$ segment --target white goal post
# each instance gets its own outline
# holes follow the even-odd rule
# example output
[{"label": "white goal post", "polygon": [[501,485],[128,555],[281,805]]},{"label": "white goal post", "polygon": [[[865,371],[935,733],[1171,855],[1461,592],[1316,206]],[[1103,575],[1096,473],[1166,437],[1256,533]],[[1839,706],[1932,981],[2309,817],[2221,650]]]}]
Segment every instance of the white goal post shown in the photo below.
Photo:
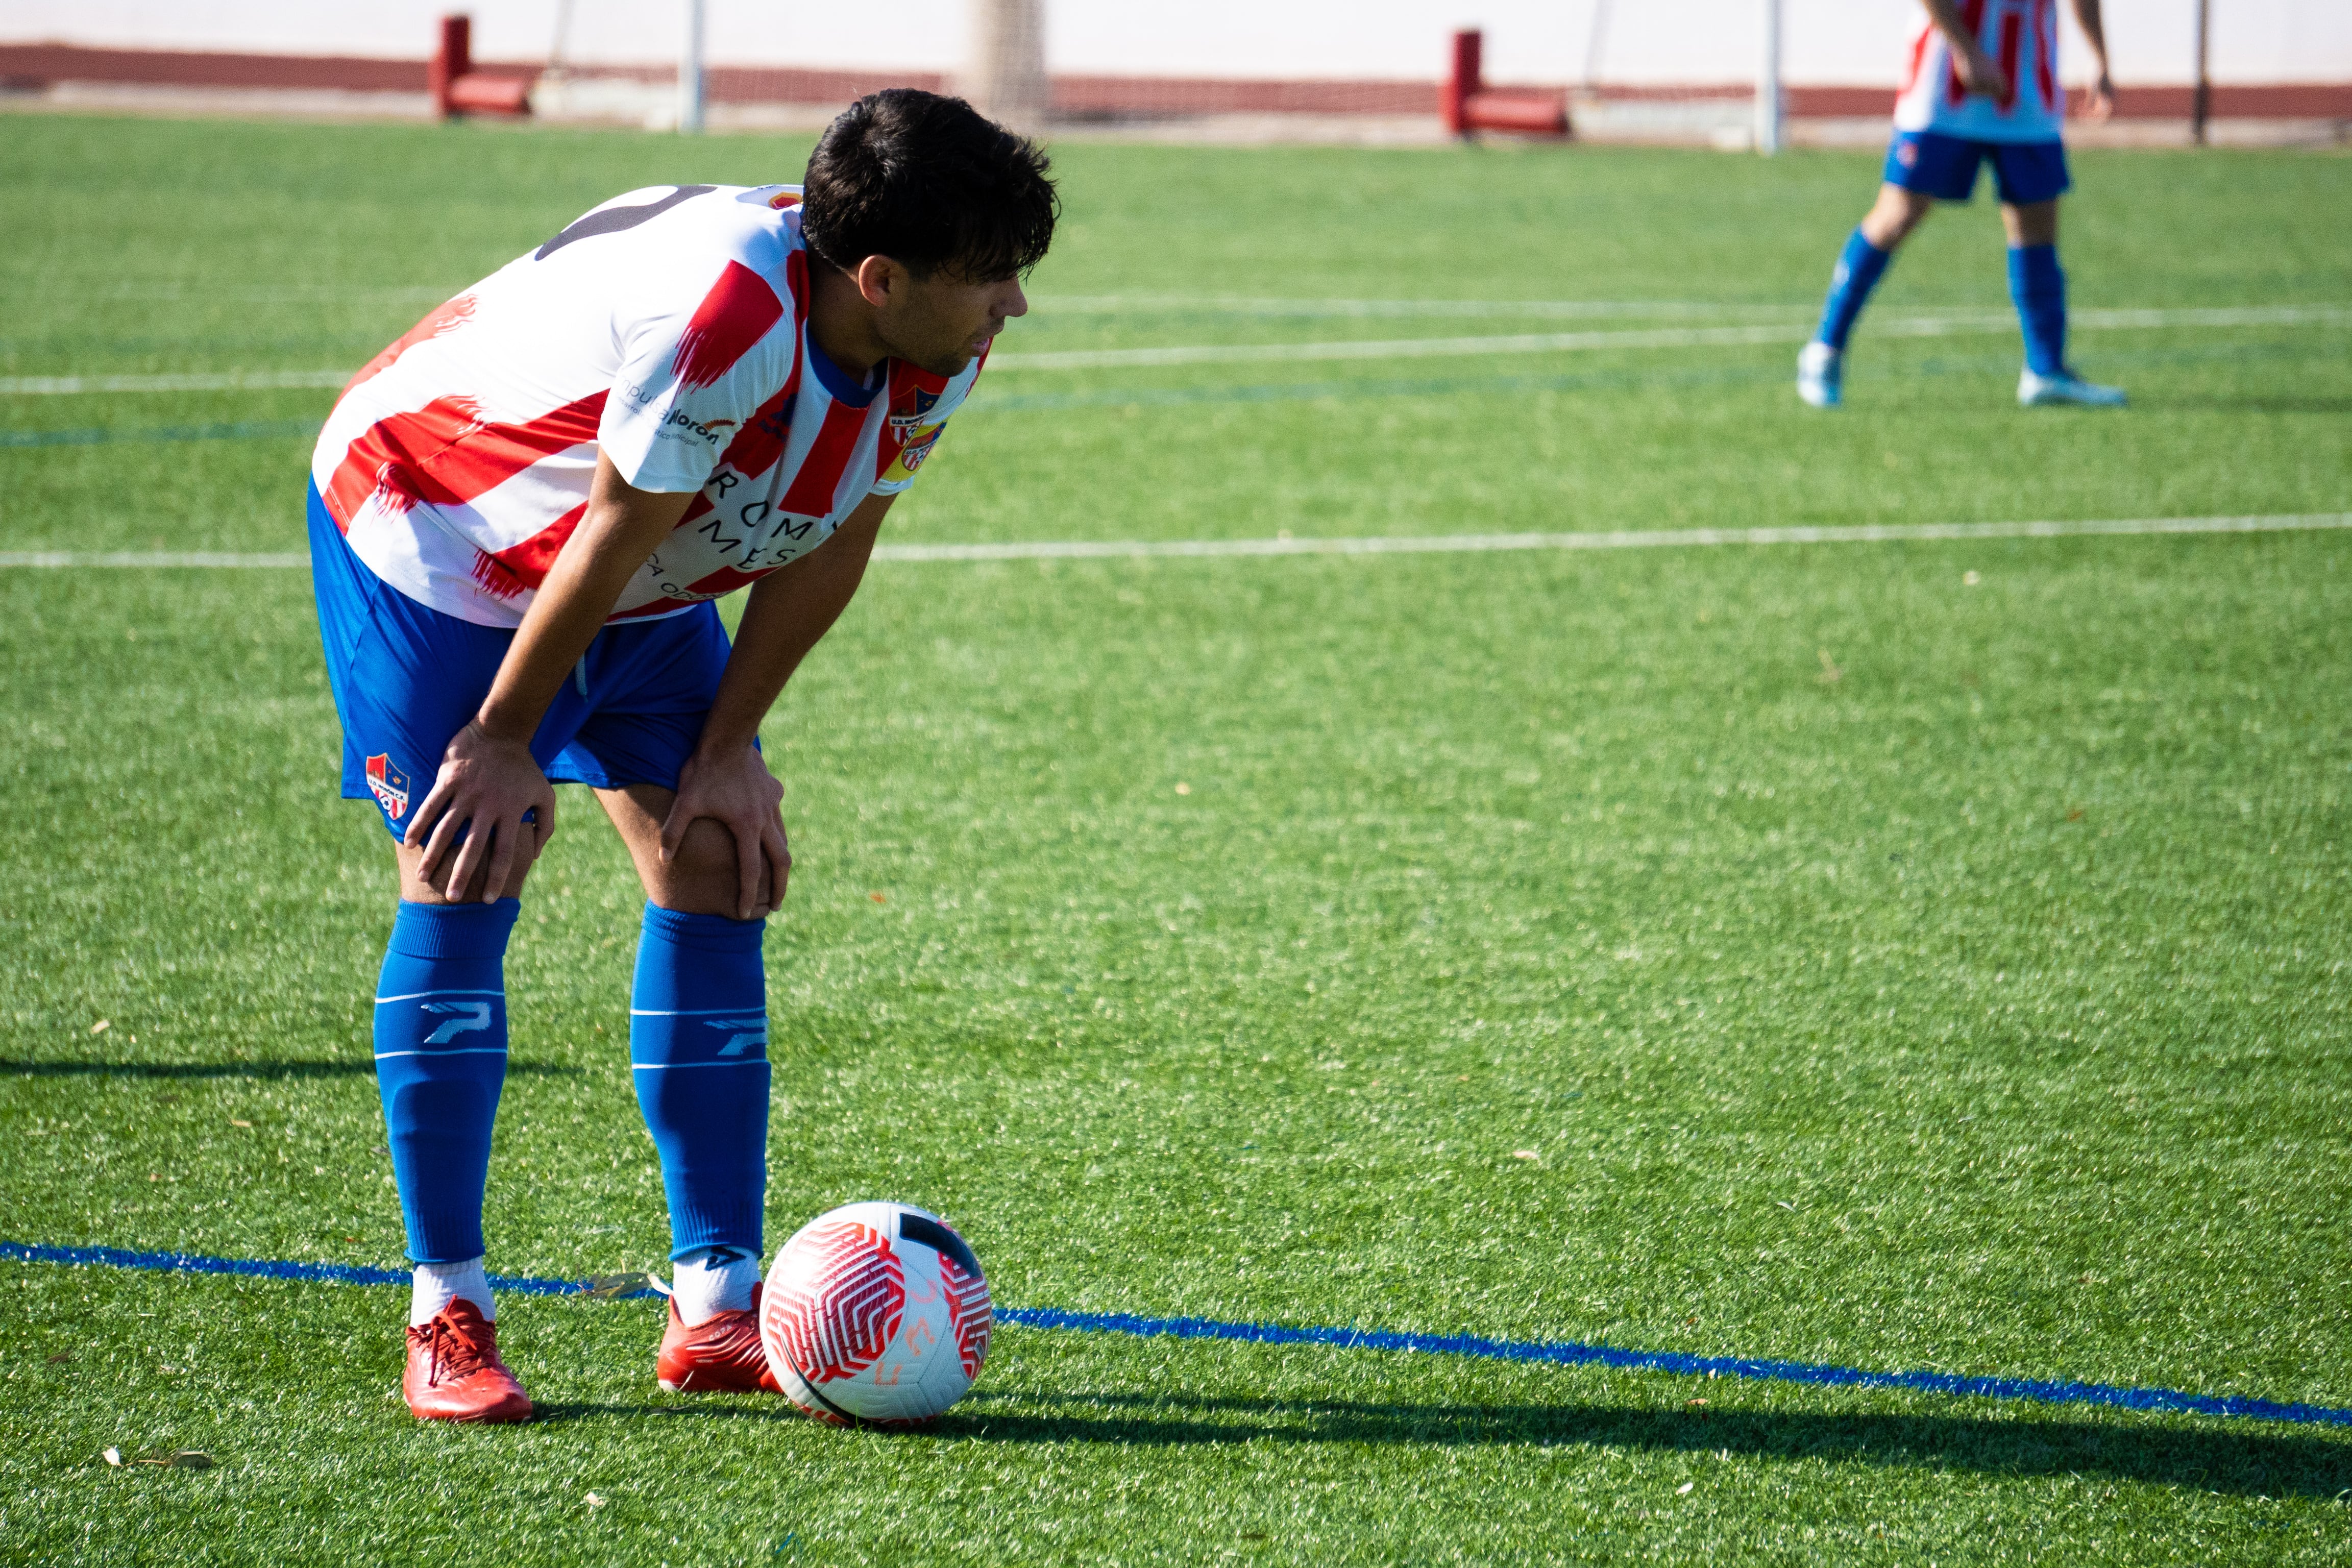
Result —
[{"label": "white goal post", "polygon": [[1760,11],[1760,35],[1754,114],[1754,147],[1759,154],[1770,156],[1782,149],[1785,133],[1785,101],[1782,79],[1782,0],[1759,0]]},{"label": "white goal post", "polygon": [[[1040,126],[1050,110],[1050,89],[1045,58],[1045,0],[967,0],[970,40],[965,65],[952,85],[985,112],[1020,129]],[[706,0],[680,0],[681,24],[677,74],[677,127],[683,135],[702,132],[706,120]],[[557,41],[550,63],[560,61],[571,0],[559,0]]]},{"label": "white goal post", "polygon": [[699,134],[705,127],[705,0],[682,0],[683,16],[677,76],[677,130],[682,134]]}]

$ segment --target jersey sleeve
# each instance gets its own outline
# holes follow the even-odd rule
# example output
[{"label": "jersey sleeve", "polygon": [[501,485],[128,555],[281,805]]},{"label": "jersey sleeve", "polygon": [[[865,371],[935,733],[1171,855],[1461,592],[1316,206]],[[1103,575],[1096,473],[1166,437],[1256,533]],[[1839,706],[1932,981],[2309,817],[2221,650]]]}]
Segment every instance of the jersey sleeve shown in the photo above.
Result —
[{"label": "jersey sleeve", "polygon": [[869,495],[896,495],[908,489],[916,473],[931,454],[949,418],[963,405],[985,362],[985,355],[935,392],[922,385],[919,378],[908,389],[893,388],[892,437],[899,441],[890,461],[882,464]]},{"label": "jersey sleeve", "polygon": [[793,310],[775,283],[740,261],[730,259],[701,298],[651,310],[637,321],[616,322],[623,357],[601,418],[597,439],[623,479],[639,489],[667,493],[695,491],[705,486],[736,432],[789,377],[797,332]]}]

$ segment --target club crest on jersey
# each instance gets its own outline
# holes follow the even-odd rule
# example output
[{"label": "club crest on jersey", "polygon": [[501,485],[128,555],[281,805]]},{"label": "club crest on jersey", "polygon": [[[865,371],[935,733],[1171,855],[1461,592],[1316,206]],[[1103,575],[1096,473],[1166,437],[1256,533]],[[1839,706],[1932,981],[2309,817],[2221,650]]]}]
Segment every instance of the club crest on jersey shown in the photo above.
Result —
[{"label": "club crest on jersey", "polygon": [[900,452],[897,464],[905,473],[911,475],[924,463],[936,443],[943,426],[934,426],[918,434]]},{"label": "club crest on jersey", "polygon": [[923,424],[939,401],[941,394],[919,387],[911,388],[911,399],[893,406],[887,421],[895,430],[910,430]]},{"label": "club crest on jersey", "polygon": [[404,816],[410,800],[410,782],[407,775],[392,763],[387,754],[378,754],[365,758],[365,772],[368,786],[389,818],[396,822]]}]

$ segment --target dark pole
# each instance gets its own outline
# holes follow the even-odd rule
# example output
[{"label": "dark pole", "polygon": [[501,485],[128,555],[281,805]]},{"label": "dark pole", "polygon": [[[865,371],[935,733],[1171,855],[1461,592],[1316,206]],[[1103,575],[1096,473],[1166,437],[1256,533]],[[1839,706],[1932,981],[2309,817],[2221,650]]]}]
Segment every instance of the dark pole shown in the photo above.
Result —
[{"label": "dark pole", "polygon": [[2207,143],[2210,98],[2209,55],[2210,0],[2198,0],[2196,13],[2196,77],[2192,99],[2191,129],[2193,143],[2201,146]]}]

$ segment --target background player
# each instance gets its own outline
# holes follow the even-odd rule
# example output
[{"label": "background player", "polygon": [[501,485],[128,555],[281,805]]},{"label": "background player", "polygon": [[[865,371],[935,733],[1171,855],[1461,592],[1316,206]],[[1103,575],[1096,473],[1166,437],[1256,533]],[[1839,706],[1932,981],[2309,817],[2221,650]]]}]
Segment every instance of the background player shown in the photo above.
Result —
[{"label": "background player", "polygon": [[[1923,0],[1929,16],[1912,48],[1879,196],[1846,243],[1836,267],[1817,336],[1800,353],[1798,389],[1805,403],[1831,408],[1842,403],[1843,355],[1850,331],[1896,248],[1938,200],[1970,200],[1980,163],[1990,161],[2008,241],[2011,289],[2023,331],[2026,361],[2017,393],[2021,405],[2121,405],[2123,392],[2081,380],[2065,363],[2066,283],[2056,256],[2058,198],[2071,184],[2061,136],[2064,98],[2057,75],[2056,0]],[[2102,120],[2113,110],[2113,95],[2098,0],[2072,0],[2098,70],[2084,107],[2088,118]]]},{"label": "background player", "polygon": [[[499,1356],[481,1222],[490,1135],[507,1058],[503,956],[528,871],[554,827],[554,781],[590,785],[629,847],[647,896],[630,1007],[632,1078],[660,1158],[671,1221],[676,1286],[656,1371],[666,1387],[772,1388],[755,1331],[769,1083],[761,936],[790,866],[777,784],[756,746],[759,721],[857,588],[882,520],[971,386],[995,333],[1027,309],[1018,279],[1045,253],[1058,209],[1043,153],[954,100],[899,89],[864,99],[834,121],[812,155],[804,188],[688,185],[636,191],[604,205],[429,316],[363,370],[341,396],[315,448],[309,517],[322,637],[345,742],[343,794],[375,800],[397,844],[401,897],[374,1006],[376,1068],[415,1276],[404,1394],[421,1418],[520,1420],[531,1405]],[[731,648],[712,600],[753,584]]]}]

